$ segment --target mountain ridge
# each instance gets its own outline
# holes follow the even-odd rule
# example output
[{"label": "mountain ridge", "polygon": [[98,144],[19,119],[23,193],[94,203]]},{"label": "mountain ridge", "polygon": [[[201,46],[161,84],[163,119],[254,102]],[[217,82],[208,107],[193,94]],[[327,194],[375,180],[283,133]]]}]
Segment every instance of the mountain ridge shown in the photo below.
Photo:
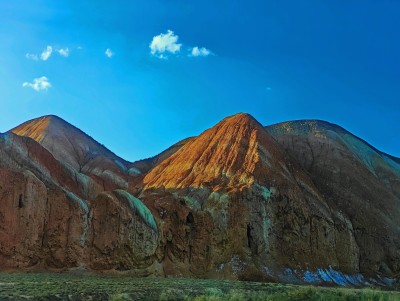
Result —
[{"label": "mountain ridge", "polygon": [[285,121],[265,126],[265,128],[273,129],[274,127],[278,127],[285,124],[306,123],[315,123],[323,125],[326,125],[331,128],[335,129],[335,128],[339,130],[347,133],[364,143],[378,153],[387,156],[392,159],[400,163],[400,158],[380,150],[379,149],[375,147],[367,141],[361,138],[347,130],[338,124],[323,120],[317,119],[299,119],[295,120]]},{"label": "mountain ridge", "polygon": [[[339,126],[316,120],[303,120],[263,126],[249,114],[241,113],[226,118],[197,136],[182,140],[154,157],[130,163],[99,147],[99,143],[62,119],[52,115],[31,120],[13,129],[19,136],[10,131],[0,136],[0,236],[3,243],[0,247],[0,267],[14,267],[44,270],[54,268],[70,269],[83,266],[90,270],[128,270],[143,275],[214,277],[267,281],[365,286],[374,283],[383,286],[394,286],[400,272],[400,175],[396,161]],[[36,222],[31,225],[28,221],[32,213]]]},{"label": "mountain ridge", "polygon": [[[396,161],[400,163],[400,158],[380,150],[367,141],[353,134],[338,124],[327,121],[320,119],[294,119],[296,120],[284,121],[268,125],[263,125],[266,129],[271,128],[285,124],[295,123],[302,122],[314,122],[324,124],[335,127],[350,134],[361,141],[366,144],[377,152],[381,154],[385,155]],[[106,149],[115,156],[122,159],[126,162],[133,164],[142,161],[150,160],[155,158],[162,153],[146,158],[140,159],[133,162],[124,159],[115,154],[114,152],[80,129],[59,116],[54,114],[45,115],[30,119],[22,123],[3,133],[2,134],[9,132],[16,132],[18,128],[30,123],[33,121],[42,119],[47,118],[54,118],[60,120],[65,123],[87,136],[96,143],[100,145]],[[169,148],[176,146],[185,144],[189,140],[197,136],[193,136],[191,137],[185,138],[179,141]],[[23,136],[27,136],[27,133],[18,133]],[[247,113],[238,113],[233,115],[242,114],[246,114],[251,115]]]},{"label": "mountain ridge", "polygon": [[8,132],[12,132],[18,135],[23,136],[27,136],[35,140],[40,143],[44,139],[46,134],[45,130],[52,125],[53,120],[57,126],[54,125],[56,133],[62,129],[71,129],[77,132],[81,135],[84,136],[94,144],[105,150],[106,153],[110,153],[112,156],[123,160],[128,163],[129,162],[121,158],[102,144],[86,133],[77,127],[57,115],[51,114],[33,118],[9,130]]}]

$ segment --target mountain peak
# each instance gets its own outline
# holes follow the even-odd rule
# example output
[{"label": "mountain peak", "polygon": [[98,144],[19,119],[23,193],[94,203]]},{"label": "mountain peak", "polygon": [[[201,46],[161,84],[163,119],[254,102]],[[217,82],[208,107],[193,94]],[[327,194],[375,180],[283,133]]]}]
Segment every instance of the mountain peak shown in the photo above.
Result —
[{"label": "mountain peak", "polygon": [[45,115],[37,118],[36,119],[44,118],[42,119],[49,119],[62,120],[66,122],[65,120],[64,120],[60,117],[56,115],[52,114],[47,114],[49,115]]},{"label": "mountain peak", "polygon": [[103,157],[112,162],[119,161],[118,165],[125,165],[127,162],[119,157],[81,130],[63,119],[55,115],[46,115],[28,121],[10,130],[16,135],[28,137],[37,141],[49,151],[57,159],[68,164],[81,172],[88,163],[96,158]]},{"label": "mountain peak", "polygon": [[9,131],[20,136],[26,136],[31,138],[35,140],[40,143],[48,135],[60,135],[66,131],[78,131],[84,133],[63,119],[55,115],[47,115],[29,120],[14,128]]},{"label": "mountain peak", "polygon": [[229,116],[223,119],[237,119],[241,120],[239,119],[251,120],[255,120],[255,118],[251,115],[248,113],[242,112],[238,112],[240,113],[237,113],[233,115]]},{"label": "mountain peak", "polygon": [[247,113],[238,113],[236,114],[225,118],[218,124],[223,124],[225,125],[230,124],[241,125],[245,125],[253,127],[262,127],[262,125],[251,115]]},{"label": "mountain peak", "polygon": [[258,121],[248,114],[241,113],[226,118],[213,127],[207,130],[197,137],[187,143],[176,152],[159,164],[148,173],[144,179],[145,188],[155,188],[160,187],[171,188],[198,187],[205,184],[214,187],[232,187],[239,188],[250,185],[259,179],[263,179],[272,164],[278,164],[281,160],[279,146]]},{"label": "mountain peak", "polygon": [[[47,121],[55,123],[64,124],[66,126],[70,126],[74,127],[74,126],[62,118],[56,115],[50,114],[49,115],[45,115],[41,117],[36,118],[36,119],[49,120]],[[35,120],[34,118],[33,120]]]}]

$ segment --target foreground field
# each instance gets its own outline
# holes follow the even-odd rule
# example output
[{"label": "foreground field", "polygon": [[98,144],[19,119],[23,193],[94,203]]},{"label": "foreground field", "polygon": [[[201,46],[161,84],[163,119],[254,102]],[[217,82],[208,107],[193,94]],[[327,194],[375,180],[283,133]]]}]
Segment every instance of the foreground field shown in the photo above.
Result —
[{"label": "foreground field", "polygon": [[130,300],[211,300],[215,301],[224,300],[233,300],[237,301],[248,300],[269,300],[273,301],[294,300],[299,301],[328,300],[342,300],[389,301],[400,300],[400,292],[392,292],[368,289],[351,289],[314,287],[235,281],[210,280],[175,278],[136,278],[125,276],[105,276],[62,274],[13,273],[0,273],[0,300],[69,300],[73,301],[88,300],[94,300],[98,301],[105,300],[115,301]]}]

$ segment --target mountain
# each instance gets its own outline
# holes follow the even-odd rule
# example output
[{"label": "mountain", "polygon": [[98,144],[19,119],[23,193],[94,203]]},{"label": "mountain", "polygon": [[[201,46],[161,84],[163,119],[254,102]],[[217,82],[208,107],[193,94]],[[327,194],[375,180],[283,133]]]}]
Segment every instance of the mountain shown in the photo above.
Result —
[{"label": "mountain", "polygon": [[[0,214],[0,266],[7,268],[33,268],[38,269],[84,267],[92,269],[122,269],[135,267],[132,256],[125,256],[126,252],[139,253],[138,260],[147,254],[147,249],[156,246],[157,229],[148,220],[149,212],[140,201],[124,190],[128,187],[129,163],[121,159],[81,131],[56,116],[46,116],[28,122],[0,136],[0,192],[2,207]],[[142,236],[147,237],[146,242],[133,243],[135,237],[132,230],[141,232]],[[116,246],[117,256],[110,250],[110,246]],[[103,223],[105,214],[107,222]]]},{"label": "mountain", "polygon": [[28,121],[9,131],[20,136],[28,137],[38,142],[45,148],[59,161],[78,172],[82,174],[90,175],[101,185],[110,189],[110,185],[116,188],[127,188],[127,183],[130,163],[119,157],[79,129],[59,117],[52,115],[48,115]]},{"label": "mountain", "polygon": [[400,258],[400,230],[399,226],[400,208],[400,166],[398,159],[382,152],[340,127],[323,121],[303,120],[277,124],[266,128],[282,146],[288,154],[298,162],[310,175],[314,183],[330,206],[331,210],[341,212],[348,217],[353,229],[353,233],[359,250],[360,270],[366,273],[370,269],[383,274],[398,274]]},{"label": "mountain", "polygon": [[[364,168],[363,172],[372,174],[386,186],[395,194],[399,197],[400,193],[398,178],[400,175],[400,162],[399,158],[391,156],[378,150],[363,140],[355,136],[339,126],[324,121],[314,120],[300,120],[296,121],[286,122],[266,127],[270,134],[293,156],[311,173],[315,173],[314,166],[315,160],[320,160],[330,158],[351,159],[356,161],[361,164],[360,168]],[[316,149],[317,147],[324,148],[333,148],[329,153],[328,149],[324,159],[324,154]],[[337,156],[332,156],[335,151],[341,153]]]},{"label": "mountain", "polygon": [[222,121],[212,128],[187,142],[177,151],[160,163],[147,174],[144,179],[145,188],[160,187],[169,188],[200,187],[210,184],[218,189],[219,185],[239,189],[249,186],[257,180],[266,179],[269,170],[278,170],[283,173],[285,163],[278,145],[262,126],[254,118],[247,114],[237,114]]},{"label": "mountain", "polygon": [[127,270],[136,275],[188,276],[333,285],[364,286],[372,285],[391,286],[398,284],[400,269],[400,160],[382,152],[340,127],[323,121],[293,121],[265,127],[248,114],[241,113],[226,118],[198,136],[182,140],[155,157],[131,163],[120,158],[80,130],[56,116],[46,116],[29,121],[0,136],[0,263],[1,268],[40,270],[54,269]]},{"label": "mountain", "polygon": [[31,138],[43,145],[47,149],[59,160],[69,164],[74,168],[80,172],[90,170],[91,166],[95,160],[97,165],[103,161],[110,161],[109,163],[115,164],[118,169],[125,170],[128,162],[117,156],[105,147],[80,130],[59,117],[52,115],[48,115],[28,121],[16,127],[11,130],[14,134]]}]

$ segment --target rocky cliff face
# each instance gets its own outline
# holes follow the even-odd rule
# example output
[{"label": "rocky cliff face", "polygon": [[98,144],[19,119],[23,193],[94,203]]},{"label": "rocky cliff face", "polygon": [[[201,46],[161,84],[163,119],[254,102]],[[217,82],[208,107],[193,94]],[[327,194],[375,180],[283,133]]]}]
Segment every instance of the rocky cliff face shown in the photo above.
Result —
[{"label": "rocky cliff face", "polygon": [[152,274],[282,281],[294,283],[306,282],[345,285],[393,285],[400,273],[400,160],[380,152],[340,127],[317,121],[297,121],[264,127],[248,114],[238,114],[227,118],[200,135],[180,142],[156,157],[132,163],[126,162],[68,123],[55,116],[42,117],[25,123],[0,137],[0,266],[7,268],[47,269],[52,268],[84,268],[94,270],[119,270],[144,275]]},{"label": "rocky cliff face", "polygon": [[340,212],[347,217],[357,246],[359,250],[359,267],[361,272],[367,273],[371,271],[394,275],[399,274],[400,252],[400,234],[399,230],[400,202],[400,165],[397,159],[379,151],[340,127],[321,121],[294,121],[275,125],[266,128],[282,146],[310,175],[317,188],[321,192],[333,211]]},{"label": "rocky cliff face", "polygon": [[[31,138],[18,136],[11,132],[0,135],[0,198],[2,206],[0,212],[0,265],[4,268],[38,268],[36,269],[85,267],[96,269],[135,268],[134,256],[127,257],[126,253],[134,254],[139,250],[137,257],[143,259],[137,267],[144,269],[151,265],[158,239],[157,227],[151,214],[142,202],[123,190],[105,191],[108,186],[113,189],[117,186],[112,180],[102,179],[90,173],[85,174],[76,170],[69,164],[55,158],[51,152]],[[145,238],[141,241],[137,236]],[[131,232],[133,228],[137,235]]]}]

